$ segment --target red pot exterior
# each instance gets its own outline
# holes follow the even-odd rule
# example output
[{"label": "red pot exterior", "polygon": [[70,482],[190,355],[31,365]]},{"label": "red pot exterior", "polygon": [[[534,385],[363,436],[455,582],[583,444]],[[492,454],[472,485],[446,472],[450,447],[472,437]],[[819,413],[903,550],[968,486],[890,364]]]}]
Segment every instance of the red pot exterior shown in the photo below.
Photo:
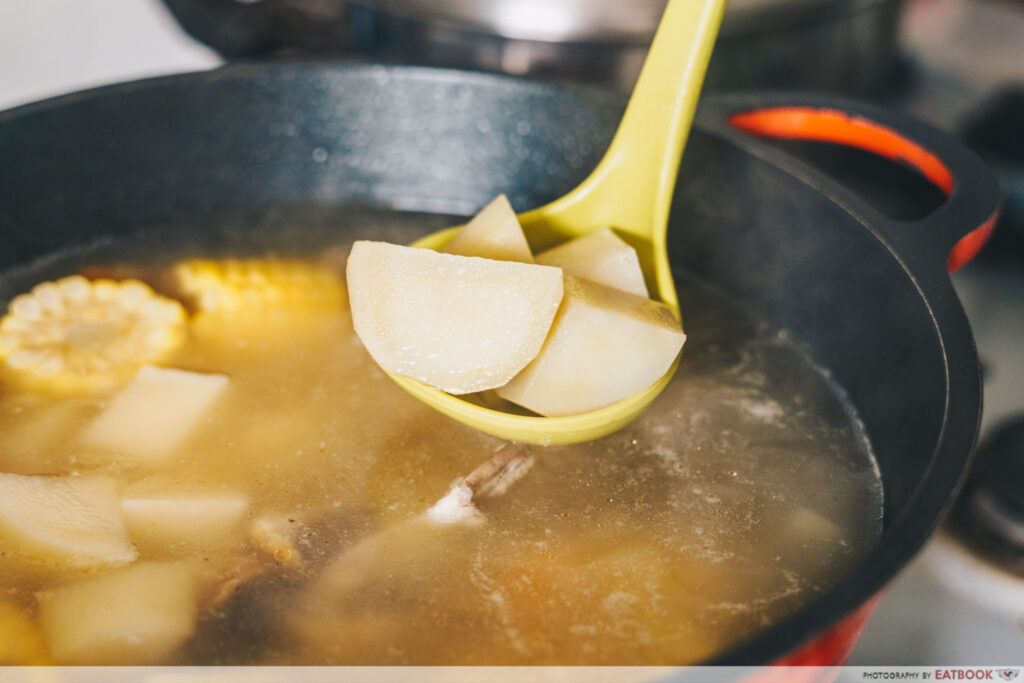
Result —
[{"label": "red pot exterior", "polygon": [[[932,182],[948,197],[954,193],[956,181],[951,170],[935,153],[894,130],[869,120],[840,111],[803,106],[762,108],[735,114],[728,121],[733,127],[754,135],[778,138],[814,140],[856,147],[913,167]],[[774,663],[778,667],[820,667],[842,666],[849,657],[882,594],[877,594],[866,603],[822,634]],[[962,237],[950,250],[946,270],[952,273],[972,259],[989,239],[999,215],[998,207],[982,224]],[[807,676],[794,679],[791,671],[786,671],[785,680],[810,681],[830,680],[833,676],[814,668],[808,668]],[[769,670],[751,679],[761,683],[783,679]]]},{"label": "red pot exterior", "polygon": [[782,666],[841,666],[846,662],[876,606],[881,595],[877,595],[868,602],[827,631],[774,664]]}]

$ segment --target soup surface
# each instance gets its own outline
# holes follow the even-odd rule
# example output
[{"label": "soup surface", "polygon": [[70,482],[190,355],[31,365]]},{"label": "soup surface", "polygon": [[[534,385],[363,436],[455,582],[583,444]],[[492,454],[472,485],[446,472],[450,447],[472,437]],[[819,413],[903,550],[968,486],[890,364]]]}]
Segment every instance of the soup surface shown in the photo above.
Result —
[{"label": "soup surface", "polygon": [[[881,531],[881,485],[868,440],[841,391],[795,340],[705,282],[678,278],[687,339],[677,377],[647,413],[629,427],[604,439],[572,447],[530,448],[533,466],[503,492],[474,500],[478,515],[453,525],[434,522],[423,513],[504,443],[451,421],[405,394],[376,367],[355,336],[345,306],[326,311],[263,310],[230,319],[190,319],[187,342],[158,365],[228,377],[226,388],[185,439],[158,463],[126,459],[89,446],[82,437],[120,389],[64,396],[6,383],[0,395],[0,473],[110,478],[123,501],[162,499],[180,543],[128,526],[138,557],[126,567],[48,575],[0,575],[0,620],[21,635],[4,662],[239,664],[677,664],[699,661],[765,627],[830,588],[870,547]],[[449,218],[346,210],[345,216],[307,210],[218,219],[193,230],[159,231],[68,252],[4,274],[1,293],[7,300],[40,282],[76,273],[140,279],[167,293],[170,267],[184,258],[288,258],[326,264],[341,275],[350,240],[370,236],[400,243],[448,223]],[[206,512],[187,505],[198,498],[244,509],[230,528],[200,540]]]}]

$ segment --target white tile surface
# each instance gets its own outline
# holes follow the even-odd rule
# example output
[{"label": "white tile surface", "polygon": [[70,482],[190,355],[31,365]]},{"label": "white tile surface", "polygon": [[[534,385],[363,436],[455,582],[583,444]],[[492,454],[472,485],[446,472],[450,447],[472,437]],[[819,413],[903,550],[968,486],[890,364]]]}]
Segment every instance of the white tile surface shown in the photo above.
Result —
[{"label": "white tile surface", "polygon": [[78,89],[149,76],[210,68],[220,63],[220,59],[211,51],[185,35],[159,0],[1,0],[0,5],[0,109]]}]

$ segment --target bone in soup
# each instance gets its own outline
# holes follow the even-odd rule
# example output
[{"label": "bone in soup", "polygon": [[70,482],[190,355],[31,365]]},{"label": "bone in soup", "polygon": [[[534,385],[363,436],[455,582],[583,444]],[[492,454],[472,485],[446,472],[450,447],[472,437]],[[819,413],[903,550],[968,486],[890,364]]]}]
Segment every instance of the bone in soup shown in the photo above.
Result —
[{"label": "bone in soup", "polygon": [[[511,446],[441,416],[395,386],[372,361],[353,332],[341,273],[351,237],[373,235],[401,243],[449,219],[347,210],[345,217],[304,213],[308,227],[283,228],[292,215],[220,220],[191,240],[154,234],[76,249],[3,274],[13,322],[0,329],[5,358],[0,410],[0,632],[11,634],[0,647],[3,664],[685,664],[701,660],[778,621],[840,580],[880,535],[882,502],[879,477],[864,430],[840,389],[793,338],[705,282],[679,277],[687,339],[678,374],[650,410],[628,428],[595,442],[552,448]],[[15,297],[46,281],[58,283],[22,300]]]}]

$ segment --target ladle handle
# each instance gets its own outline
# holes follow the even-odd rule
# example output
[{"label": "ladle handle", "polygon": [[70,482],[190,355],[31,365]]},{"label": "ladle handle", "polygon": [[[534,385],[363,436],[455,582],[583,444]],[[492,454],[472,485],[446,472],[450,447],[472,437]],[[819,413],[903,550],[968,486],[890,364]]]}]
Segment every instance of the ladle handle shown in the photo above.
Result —
[{"label": "ladle handle", "polygon": [[605,155],[591,174],[576,190],[547,208],[548,213],[557,214],[559,222],[595,229],[606,226],[664,245],[667,222],[680,158],[690,129],[707,66],[727,0],[669,0],[636,85],[615,135]]},{"label": "ladle handle", "polygon": [[[900,221],[882,216],[836,183],[820,178],[818,184],[829,185],[828,193],[839,198],[887,232],[886,238],[895,243],[912,242],[902,253],[931,253],[933,247],[941,251],[948,271],[952,272],[968,262],[981,248],[991,233],[999,213],[1000,197],[998,182],[981,160],[963,145],[932,126],[897,113],[859,102],[834,98],[818,98],[812,95],[772,95],[757,94],[719,97],[708,103],[708,120],[701,120],[729,135],[740,133],[754,137],[821,141],[855,147],[912,167],[946,194],[946,201],[930,214],[916,221]],[[765,150],[776,158],[786,154],[776,149]]]}]

